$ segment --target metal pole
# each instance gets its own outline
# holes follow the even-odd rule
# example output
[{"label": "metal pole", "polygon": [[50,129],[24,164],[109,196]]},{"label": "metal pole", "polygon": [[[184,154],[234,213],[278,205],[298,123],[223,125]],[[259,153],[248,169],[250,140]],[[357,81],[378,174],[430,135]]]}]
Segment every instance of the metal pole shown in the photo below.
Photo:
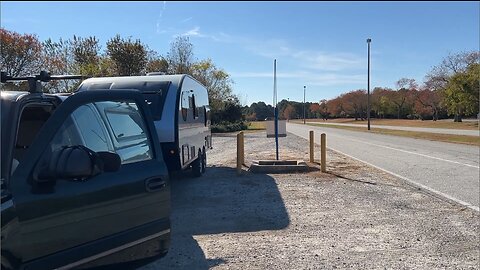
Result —
[{"label": "metal pole", "polygon": [[368,49],[368,67],[367,92],[367,120],[368,130],[370,130],[370,47],[371,39],[369,38],[367,39]]},{"label": "metal pole", "polygon": [[279,160],[278,141],[278,118],[277,97],[277,93],[276,74],[276,58],[274,61],[274,99],[275,97],[274,103],[275,101],[274,108],[274,120],[275,136],[276,154],[276,160]]},{"label": "metal pole", "polygon": [[276,90],[276,59],[274,59],[274,78],[273,93],[273,97],[272,106],[274,109],[273,114],[274,112],[274,116],[275,118],[276,104],[276,93],[277,95]]},{"label": "metal pole", "polygon": [[279,149],[278,140],[278,109],[279,108],[275,107],[275,137],[276,153],[276,160],[279,160],[279,152],[278,147]]},{"label": "metal pole", "polygon": [[303,123],[306,124],[305,115],[305,100],[306,86],[304,86],[304,94],[303,109],[303,121],[304,119]]}]

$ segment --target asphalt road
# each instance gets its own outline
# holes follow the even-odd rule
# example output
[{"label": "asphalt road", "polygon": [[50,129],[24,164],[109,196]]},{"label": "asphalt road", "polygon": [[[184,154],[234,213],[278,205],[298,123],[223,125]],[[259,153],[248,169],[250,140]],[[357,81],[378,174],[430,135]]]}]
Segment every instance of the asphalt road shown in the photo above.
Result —
[{"label": "asphalt road", "polygon": [[[447,134],[460,135],[475,136],[479,136],[479,130],[468,130],[452,129],[432,128],[410,127],[397,126],[379,125],[371,125],[371,128],[387,129],[394,130],[415,131],[432,133]],[[357,124],[341,123],[337,123],[325,121],[326,122],[308,122],[306,123],[319,124],[330,124],[343,126],[358,127],[365,127],[366,125]]]},{"label": "asphalt road", "polygon": [[[287,123],[287,131],[307,139],[309,130],[315,130],[315,142],[320,143],[320,133],[327,133],[327,147],[345,154],[391,173],[405,180],[430,191],[460,203],[478,211],[480,196],[479,164],[480,158],[479,147],[464,145],[384,135],[330,128],[318,127],[299,124]],[[320,157],[318,152],[315,157]]]}]

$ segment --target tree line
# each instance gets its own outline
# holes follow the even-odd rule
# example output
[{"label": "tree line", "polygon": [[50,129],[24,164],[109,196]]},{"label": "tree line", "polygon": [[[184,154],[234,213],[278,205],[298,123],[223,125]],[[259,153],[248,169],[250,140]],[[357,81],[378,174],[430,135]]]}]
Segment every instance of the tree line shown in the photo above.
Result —
[{"label": "tree line", "polygon": [[[463,52],[447,56],[426,75],[424,83],[420,84],[413,79],[402,78],[397,81],[394,89],[383,87],[375,87],[371,93],[370,100],[370,115],[374,118],[386,118],[409,119],[436,120],[453,116],[456,122],[462,121],[462,117],[469,116],[477,116],[479,112],[480,80],[480,52]],[[324,99],[318,102],[305,104],[305,118],[322,118],[326,120],[330,118],[348,117],[363,121],[367,116],[367,92],[363,88],[346,92],[335,98],[328,100]],[[249,120],[263,120],[269,117],[273,117],[273,107],[262,102],[243,107],[245,118]],[[283,119],[298,119],[303,118],[303,103],[284,100],[278,103],[279,117]]]},{"label": "tree line", "polygon": [[[226,71],[217,67],[211,59],[195,60],[193,46],[187,36],[179,36],[170,45],[170,50],[162,55],[149,47],[138,39],[127,38],[117,35],[108,40],[103,49],[99,41],[95,36],[83,37],[74,36],[68,39],[60,39],[56,41],[50,39],[40,42],[37,36],[32,34],[20,34],[0,27],[0,62],[2,70],[13,76],[22,76],[38,74],[40,70],[46,70],[53,74],[78,74],[93,77],[143,75],[150,72],[160,72],[166,74],[190,74],[208,89],[213,123],[234,122],[245,120],[261,120],[272,118],[274,113],[273,107],[263,102],[256,102],[248,106],[241,107],[239,99],[233,92],[233,81]],[[452,54],[446,57],[426,75],[425,80],[421,85],[413,79],[403,78],[396,82],[396,88],[376,87],[371,92],[371,116],[377,118],[441,119],[453,115],[455,121],[460,121],[465,116],[475,116],[479,113],[480,77],[480,53],[477,51]],[[367,114],[367,95],[364,89],[350,90],[333,99],[313,102],[304,103],[282,100],[278,105],[280,119],[291,119],[302,118],[305,110],[305,118],[322,118],[353,117],[357,119],[365,119]],[[79,85],[79,81],[66,80],[49,82],[44,87],[45,92],[71,92]],[[17,89],[23,85],[5,84],[4,89]]]},{"label": "tree line", "polygon": [[[151,49],[139,39],[126,38],[117,35],[108,40],[103,49],[98,38],[94,36],[84,37],[74,36],[72,38],[55,40],[49,39],[41,42],[35,34],[22,34],[2,28],[0,28],[0,40],[2,45],[0,49],[0,63],[2,71],[12,76],[26,76],[39,73],[42,69],[54,74],[76,74],[88,77],[123,76],[144,75],[151,72],[160,72],[164,74],[188,74],[192,76],[206,87],[208,91],[211,110],[212,122],[231,121],[241,120],[241,106],[238,98],[232,91],[234,82],[226,71],[216,66],[211,59],[196,60],[193,50],[193,45],[187,36],[178,36],[170,45],[170,50],[163,55]],[[44,91],[53,93],[62,92],[70,92],[76,89],[80,81],[65,80],[63,81],[52,81],[44,85]],[[21,89],[26,85],[9,83],[3,86],[4,89],[11,90]]]}]

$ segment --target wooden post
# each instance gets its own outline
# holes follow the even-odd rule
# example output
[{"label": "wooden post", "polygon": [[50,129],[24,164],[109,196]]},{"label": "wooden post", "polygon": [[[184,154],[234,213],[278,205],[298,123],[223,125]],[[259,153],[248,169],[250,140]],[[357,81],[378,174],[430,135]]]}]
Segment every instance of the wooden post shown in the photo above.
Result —
[{"label": "wooden post", "polygon": [[241,131],[241,158],[241,164],[244,165],[245,165],[245,157],[244,142],[244,133],[245,132]]},{"label": "wooden post", "polygon": [[309,136],[310,140],[310,163],[313,163],[314,161],[314,131],[310,131],[309,133],[310,137]]},{"label": "wooden post", "polygon": [[243,132],[239,132],[237,135],[237,173],[239,176],[242,172],[242,166],[244,162],[244,136]]},{"label": "wooden post", "polygon": [[321,135],[321,170],[322,172],[326,172],[326,135],[327,134],[323,133]]}]

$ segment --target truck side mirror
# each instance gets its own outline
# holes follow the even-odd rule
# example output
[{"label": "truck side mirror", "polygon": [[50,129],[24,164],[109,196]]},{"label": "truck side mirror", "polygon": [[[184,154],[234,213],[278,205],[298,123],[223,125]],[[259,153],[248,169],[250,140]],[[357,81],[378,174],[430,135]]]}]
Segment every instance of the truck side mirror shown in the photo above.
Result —
[{"label": "truck side mirror", "polygon": [[115,172],[119,170],[121,166],[121,160],[119,155],[115,153],[103,151],[101,152],[97,152],[97,153],[103,162],[103,171],[106,172]]},{"label": "truck side mirror", "polygon": [[45,159],[35,179],[38,182],[47,182],[56,181],[57,179],[84,180],[104,172],[110,172],[117,171],[120,167],[121,161],[117,153],[101,152],[97,153],[84,146],[78,145],[76,146],[72,146],[64,147],[55,151]]}]

